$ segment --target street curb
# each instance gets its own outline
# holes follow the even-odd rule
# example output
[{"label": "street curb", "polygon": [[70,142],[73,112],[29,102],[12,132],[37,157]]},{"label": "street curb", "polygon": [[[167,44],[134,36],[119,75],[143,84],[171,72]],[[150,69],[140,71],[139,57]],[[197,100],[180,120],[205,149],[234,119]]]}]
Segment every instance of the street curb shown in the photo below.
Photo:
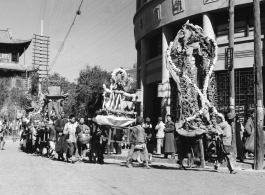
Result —
[{"label": "street curb", "polygon": [[[151,162],[155,163],[172,164],[177,164],[177,160],[179,159],[165,159],[157,158],[153,156],[152,160]],[[126,161],[127,156],[123,156],[112,154],[114,155],[106,154],[104,155],[104,159],[112,159]],[[241,163],[237,162],[235,166],[236,168],[244,170],[247,169],[253,169],[253,164],[247,163]],[[213,167],[215,163],[205,162],[205,165],[211,167]],[[219,166],[222,167],[226,167],[227,165],[227,163],[225,161],[224,163]],[[187,159],[184,159],[184,163],[188,162],[187,161]]]}]

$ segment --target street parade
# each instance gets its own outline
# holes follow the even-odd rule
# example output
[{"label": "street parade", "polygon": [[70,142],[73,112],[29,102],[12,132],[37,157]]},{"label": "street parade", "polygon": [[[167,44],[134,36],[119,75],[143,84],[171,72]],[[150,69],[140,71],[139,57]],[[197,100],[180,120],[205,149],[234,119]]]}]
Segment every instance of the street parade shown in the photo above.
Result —
[{"label": "street parade", "polygon": [[[14,8],[11,20],[21,29],[26,28],[16,20],[24,21],[30,26],[21,35],[21,39],[17,39],[20,30],[5,20],[0,21],[6,27],[0,30],[0,194],[182,194],[263,194],[265,189],[263,185],[265,136],[264,129],[263,81],[264,45],[265,4],[263,0],[245,1],[225,0],[197,1],[193,0],[129,1],[94,1],[86,0],[74,1],[26,0],[22,3],[15,0],[3,3],[5,15]],[[34,23],[30,14],[39,16]],[[37,30],[33,31],[33,23],[37,25]],[[34,11],[28,14],[29,8]],[[33,35],[32,39],[25,38]]]},{"label": "street parade", "polygon": [[[93,118],[77,118],[74,114],[66,115],[59,103],[50,98],[62,98],[68,95],[59,97],[60,93],[56,94],[53,85],[49,88],[53,93],[39,95],[43,103],[38,111],[28,113],[20,119],[20,139],[21,149],[27,153],[33,153],[56,160],[74,163],[80,161],[95,163],[104,163],[104,155],[110,143],[121,144],[128,144],[130,149],[126,161],[126,167],[132,167],[133,160],[143,165],[147,168],[151,168],[147,163],[151,163],[152,155],[154,151],[155,133],[148,117],[144,120],[135,110],[137,101],[140,97],[136,94],[127,93],[133,80],[122,67],[112,71],[109,88],[103,83],[103,102],[102,109],[95,112]],[[175,119],[169,114],[165,117],[165,121],[159,116],[157,120],[163,127],[158,127],[157,135],[161,134],[157,141],[156,153],[161,155],[161,145],[163,145],[165,159],[169,154],[173,160],[178,154],[178,162],[180,169],[186,169],[182,159],[187,158],[187,167],[194,167],[199,166],[204,167],[205,159],[214,160],[214,169],[218,170],[219,163],[226,162],[230,173],[235,173],[232,157],[233,148],[232,143],[232,124],[237,117],[233,110],[227,114],[218,112],[214,105],[215,98],[209,91],[215,89],[209,84],[217,58],[217,46],[215,41],[209,37],[205,37],[202,28],[187,22],[177,34],[174,41],[170,42],[167,52],[167,67],[177,85],[180,86],[179,93],[179,104],[182,108],[179,118]],[[245,139],[252,135],[253,130],[246,125],[245,127],[236,119],[236,126],[237,158],[243,162],[247,152],[253,152],[249,145],[254,144],[253,140]],[[192,54],[196,48],[197,55],[202,56],[202,64],[204,79],[202,91],[195,82],[194,68],[191,64]],[[171,55],[178,59],[177,63],[173,62]],[[209,47],[214,48],[210,52]],[[53,103],[56,106],[48,106]]]}]

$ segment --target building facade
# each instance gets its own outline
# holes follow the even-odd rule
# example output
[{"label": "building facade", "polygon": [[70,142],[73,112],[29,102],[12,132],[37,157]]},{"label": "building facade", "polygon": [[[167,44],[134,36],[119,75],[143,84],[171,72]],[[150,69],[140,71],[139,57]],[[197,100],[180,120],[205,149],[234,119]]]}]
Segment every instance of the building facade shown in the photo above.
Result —
[{"label": "building facade", "polygon": [[11,32],[7,29],[8,30],[0,30],[0,80],[10,89],[14,87],[22,89],[26,91],[27,91],[29,83],[30,83],[29,79],[29,75],[35,70],[33,66],[26,66],[26,65],[19,62],[19,57],[26,51],[29,46],[31,42],[31,38],[30,40],[26,40],[14,39]]},{"label": "building facade", "polygon": [[[225,62],[225,50],[228,46],[228,30],[229,20],[228,5],[229,1],[222,0],[137,0],[136,5],[137,10],[133,20],[135,28],[135,44],[137,51],[137,87],[142,90],[142,102],[138,109],[139,113],[145,117],[150,117],[155,124],[158,116],[165,116],[170,113],[174,118],[178,118],[178,107],[175,100],[177,99],[176,88],[175,84],[166,67],[166,51],[170,42],[173,41],[177,33],[182,27],[187,20],[195,25],[199,25],[203,28],[205,35],[214,38],[218,44],[218,60],[215,66],[215,77],[218,109],[224,111],[228,108],[229,102],[229,72]],[[254,37],[253,0],[236,1],[235,11],[234,55],[235,79],[235,104],[237,112],[243,121],[246,114],[246,110],[254,106],[254,78],[253,74],[254,54]],[[265,1],[261,0],[261,38],[262,46],[264,49],[265,15]],[[163,85],[169,83],[170,98],[164,98],[159,95],[159,86]],[[264,54],[262,58],[264,63]]]}]

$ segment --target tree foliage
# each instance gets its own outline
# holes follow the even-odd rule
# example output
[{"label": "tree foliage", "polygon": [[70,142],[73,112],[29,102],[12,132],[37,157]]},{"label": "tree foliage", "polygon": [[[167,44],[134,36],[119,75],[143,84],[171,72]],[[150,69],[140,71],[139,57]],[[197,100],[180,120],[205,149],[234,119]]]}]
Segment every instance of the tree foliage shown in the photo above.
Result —
[{"label": "tree foliage", "polygon": [[93,66],[95,67],[88,66],[83,70],[81,70],[79,76],[77,80],[77,87],[75,101],[76,99],[75,111],[78,116],[89,117],[94,114],[97,110],[101,108],[103,99],[102,92],[103,94],[103,88],[102,86],[104,83],[108,85],[111,75],[110,73],[104,70],[99,66]]},{"label": "tree foliage", "polygon": [[1,106],[1,110],[0,113],[1,117],[3,117],[11,121],[15,119],[16,117],[16,111],[21,109],[25,105],[26,99],[26,95],[21,88],[15,87],[14,87],[10,89],[12,90],[7,90],[5,94],[5,98]]}]

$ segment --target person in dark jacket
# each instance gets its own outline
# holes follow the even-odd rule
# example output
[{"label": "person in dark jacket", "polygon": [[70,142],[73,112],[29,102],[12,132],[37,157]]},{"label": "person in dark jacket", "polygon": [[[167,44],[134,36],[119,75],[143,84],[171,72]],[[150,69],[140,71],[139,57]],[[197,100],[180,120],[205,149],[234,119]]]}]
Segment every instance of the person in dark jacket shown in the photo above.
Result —
[{"label": "person in dark jacket", "polygon": [[147,145],[147,149],[150,156],[150,160],[152,157],[152,156],[154,149],[154,142],[155,138],[154,135],[154,131],[151,124],[150,123],[150,119],[151,118],[147,117],[144,124],[143,125],[144,130],[145,128],[146,137]]},{"label": "person in dark jacket", "polygon": [[241,123],[238,116],[236,116],[235,130],[236,136],[236,141],[237,153],[237,157],[242,163],[244,159],[244,151],[243,144],[241,136],[241,132],[243,131],[241,127],[242,127]]},{"label": "person in dark jacket", "polygon": [[175,129],[173,121],[171,120],[171,116],[169,115],[167,115],[167,123],[166,121],[164,132],[165,130],[164,145],[164,154],[166,159],[168,156],[168,154],[171,154],[171,158],[174,159],[175,159],[175,144],[174,131]]},{"label": "person in dark jacket", "polygon": [[63,158],[66,159],[66,154],[68,149],[67,140],[66,142],[66,137],[63,133],[64,127],[67,122],[68,122],[66,118],[65,117],[65,113],[63,110],[61,113],[61,118],[57,119],[55,123],[56,137],[55,150],[58,154],[58,160],[63,160]]},{"label": "person in dark jacket", "polygon": [[48,138],[49,136],[48,140],[49,138],[49,157],[51,158],[55,158],[56,153],[55,150],[56,133],[54,122],[55,121],[50,121],[47,126],[47,131],[49,135]]}]

